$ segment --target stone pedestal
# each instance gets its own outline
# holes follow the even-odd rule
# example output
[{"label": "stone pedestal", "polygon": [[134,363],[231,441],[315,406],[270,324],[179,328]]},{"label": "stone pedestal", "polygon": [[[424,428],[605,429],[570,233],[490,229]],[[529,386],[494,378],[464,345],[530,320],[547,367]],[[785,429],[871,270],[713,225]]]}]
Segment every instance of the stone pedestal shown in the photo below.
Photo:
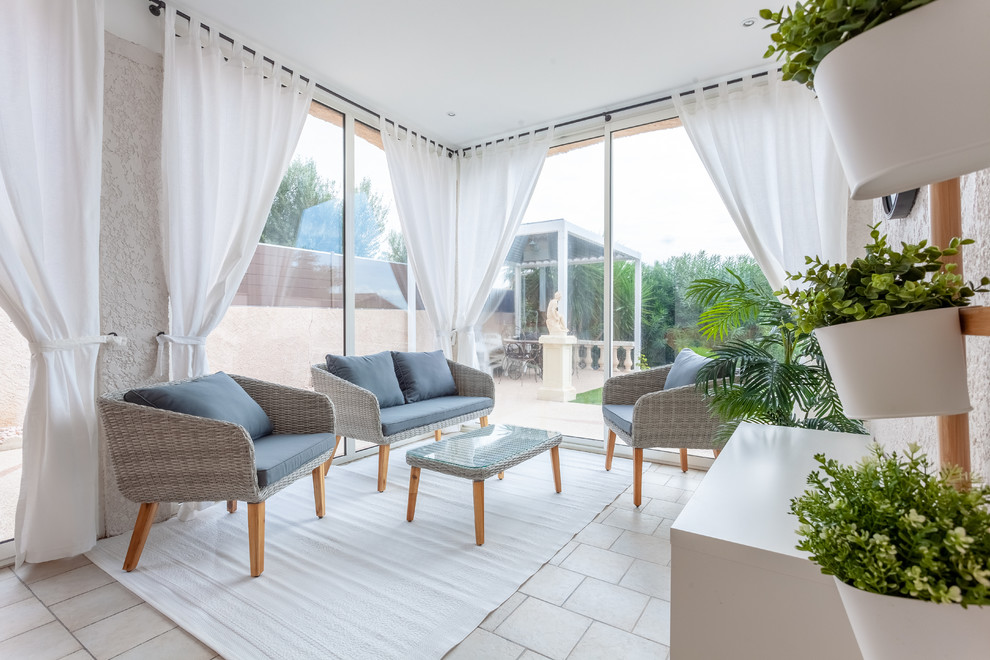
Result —
[{"label": "stone pedestal", "polygon": [[576,396],[576,389],[572,386],[573,351],[577,341],[576,337],[569,335],[551,335],[542,335],[539,340],[542,346],[543,364],[543,383],[537,393],[537,399],[544,400],[566,402],[572,401]]}]

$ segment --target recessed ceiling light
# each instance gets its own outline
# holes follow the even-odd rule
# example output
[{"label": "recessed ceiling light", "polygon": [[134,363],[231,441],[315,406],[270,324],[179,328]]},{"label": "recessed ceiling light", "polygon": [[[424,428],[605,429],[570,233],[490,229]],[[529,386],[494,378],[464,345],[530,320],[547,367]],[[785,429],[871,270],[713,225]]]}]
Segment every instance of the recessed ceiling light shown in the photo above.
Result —
[{"label": "recessed ceiling light", "polygon": [[751,17],[744,19],[741,24],[744,27],[752,27],[756,22],[756,18],[754,17]]},{"label": "recessed ceiling light", "polygon": [[447,116],[452,117],[456,116],[456,113],[452,111],[448,111],[450,112],[447,112]]}]

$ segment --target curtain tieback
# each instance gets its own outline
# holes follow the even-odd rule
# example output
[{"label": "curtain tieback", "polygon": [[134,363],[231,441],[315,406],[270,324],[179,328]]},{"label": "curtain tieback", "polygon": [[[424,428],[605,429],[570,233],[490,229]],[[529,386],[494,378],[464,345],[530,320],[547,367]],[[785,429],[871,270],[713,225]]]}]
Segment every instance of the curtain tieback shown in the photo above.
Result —
[{"label": "curtain tieback", "polygon": [[120,337],[116,335],[99,335],[74,338],[58,339],[39,342],[30,342],[29,347],[32,354],[36,354],[50,352],[72,350],[87,346],[105,344],[115,346],[119,346],[126,343],[126,338]]},{"label": "curtain tieback", "polygon": [[202,346],[206,344],[206,336],[178,336],[161,333],[156,337],[158,344],[158,349],[156,365],[156,372],[158,376],[165,376],[167,373],[167,366],[165,362],[165,344],[170,343],[184,345]]}]

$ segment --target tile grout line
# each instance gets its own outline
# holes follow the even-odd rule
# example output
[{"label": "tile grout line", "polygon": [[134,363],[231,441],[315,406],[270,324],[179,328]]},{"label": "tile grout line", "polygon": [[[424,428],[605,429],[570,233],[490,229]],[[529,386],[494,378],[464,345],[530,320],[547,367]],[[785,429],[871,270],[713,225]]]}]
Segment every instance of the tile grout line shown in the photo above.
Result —
[{"label": "tile grout line", "polygon": [[[117,580],[108,574],[107,574],[113,581],[113,582],[98,586],[93,589],[88,590],[75,595],[69,598],[66,598],[55,603],[49,604],[44,603],[31,588],[31,586],[23,581],[15,572],[14,574],[16,578],[21,581],[22,585],[26,587],[30,592],[33,598],[39,602],[54,618],[73,639],[75,639],[80,646],[91,658],[95,658],[95,657],[88,647],[78,638],[75,631],[70,630],[64,622],[52,611],[51,606],[59,604],[67,601],[78,596],[82,596],[83,595],[104,587],[115,583],[120,584]],[[89,626],[90,625],[94,625],[111,617],[139,606],[147,603],[142,599],[140,602],[113,614],[109,615],[97,620],[92,622],[78,629],[81,630]],[[60,573],[50,576],[43,580],[39,580],[36,582],[41,582],[48,579],[57,577],[64,574],[76,569],[69,569],[68,571],[64,571]],[[120,653],[123,653],[132,649],[128,649]],[[22,634],[24,634],[31,631],[26,631]],[[37,630],[37,627],[32,629],[33,630]],[[173,628],[179,626],[173,625]],[[95,566],[97,564],[91,564]],[[47,623],[42,625],[48,625]],[[75,653],[76,651],[72,652]]]},{"label": "tile grout line", "polygon": [[[78,638],[73,631],[69,630],[65,623],[52,611],[50,606],[42,601],[31,588],[29,584],[25,583],[13,570],[12,572],[16,579],[20,581],[23,586],[27,588],[32,598],[45,608],[53,618],[54,622],[57,622],[80,646],[80,650],[84,650],[92,659],[94,657],[87,647]],[[5,640],[4,641],[15,639],[20,636],[31,632],[51,623],[53,621],[49,621],[44,624],[35,627]],[[70,571],[65,571],[49,577],[56,577]],[[67,654],[68,655],[78,652],[78,650]]]}]

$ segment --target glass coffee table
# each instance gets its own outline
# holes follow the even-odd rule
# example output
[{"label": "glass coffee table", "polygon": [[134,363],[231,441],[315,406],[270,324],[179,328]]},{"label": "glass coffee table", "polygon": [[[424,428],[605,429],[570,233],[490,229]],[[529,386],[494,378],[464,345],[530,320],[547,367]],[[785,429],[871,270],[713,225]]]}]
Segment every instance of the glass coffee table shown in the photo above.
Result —
[{"label": "glass coffee table", "polygon": [[561,434],[557,432],[510,425],[491,425],[411,450],[406,453],[406,462],[411,466],[407,518],[408,522],[413,522],[421,468],[472,480],[474,484],[474,510],[476,543],[481,546],[484,542],[484,480],[497,474],[501,477],[504,471],[550,449],[556,493],[561,493],[559,454]]}]

